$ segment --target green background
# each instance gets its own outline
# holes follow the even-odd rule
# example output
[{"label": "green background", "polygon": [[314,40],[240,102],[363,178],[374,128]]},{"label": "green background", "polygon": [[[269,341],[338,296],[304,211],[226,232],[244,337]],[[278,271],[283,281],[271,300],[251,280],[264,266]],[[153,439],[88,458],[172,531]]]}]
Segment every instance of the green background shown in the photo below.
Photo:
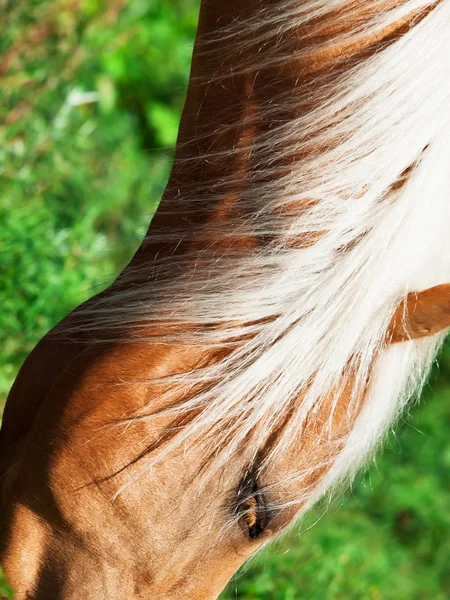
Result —
[{"label": "green background", "polygon": [[[72,308],[108,282],[124,266],[136,248],[157,205],[168,175],[187,80],[199,0],[28,0],[21,2],[3,0],[0,4],[3,13],[0,50],[0,407],[24,358],[41,336]],[[390,436],[384,450],[345,498],[336,499],[329,511],[319,506],[302,524],[247,565],[223,594],[224,599],[292,600],[297,599],[450,599],[450,509],[450,352],[445,349],[440,368],[433,375],[420,407],[415,407]],[[0,574],[0,593],[6,593],[5,586]]]}]

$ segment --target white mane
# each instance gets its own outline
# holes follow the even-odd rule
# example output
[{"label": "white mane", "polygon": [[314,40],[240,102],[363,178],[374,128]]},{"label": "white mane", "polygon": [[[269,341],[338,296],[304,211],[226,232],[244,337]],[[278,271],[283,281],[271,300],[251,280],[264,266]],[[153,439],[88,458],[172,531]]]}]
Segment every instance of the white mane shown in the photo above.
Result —
[{"label": "white mane", "polygon": [[[121,290],[94,308],[89,328],[132,330],[136,324],[166,331],[148,339],[148,343],[184,343],[207,347],[227,346],[231,351],[220,360],[172,379],[193,388],[199,382],[207,385],[171,409],[175,416],[202,408],[160,452],[146,459],[144,469],[199,431],[211,440],[222,462],[244,445],[251,445],[256,456],[260,444],[282,417],[291,413],[290,422],[266,461],[285,450],[294,436],[334,389],[336,402],[348,376],[356,377],[355,399],[370,381],[363,405],[343,448],[318,486],[297,499],[307,505],[357,469],[413,394],[420,390],[443,336],[384,347],[387,328],[396,307],[407,293],[450,281],[450,1],[404,0],[390,10],[380,9],[385,2],[372,1],[373,15],[348,35],[350,41],[381,31],[415,12],[423,17],[396,38],[331,79],[303,92],[300,78],[298,96],[278,97],[258,112],[258,119],[273,119],[281,108],[287,113],[303,102],[312,107],[289,120],[277,122],[248,147],[227,150],[223,160],[250,150],[255,159],[238,199],[241,215],[224,228],[214,227],[200,233],[206,241],[199,250],[158,257],[148,266],[147,285],[128,286],[141,275],[131,268],[123,276]],[[269,44],[269,36],[280,37],[348,5],[345,0],[285,0],[272,11],[265,11],[248,21],[235,23],[220,32],[241,50],[247,46],[239,32],[253,31],[253,39]],[[225,197],[228,180],[182,191],[186,207],[205,201],[205,194],[212,206]],[[256,73],[271,61],[292,60],[274,52],[265,55],[263,44],[260,53],[235,69]],[[247,252],[224,250],[223,241],[248,235],[267,240]],[[299,48],[299,60],[319,52],[306,41]],[[285,156],[301,156],[283,172],[277,166]],[[173,231],[168,239],[176,245],[190,233]],[[217,153],[193,159],[204,161],[221,158]],[[333,417],[332,406],[329,412],[330,431]]]}]

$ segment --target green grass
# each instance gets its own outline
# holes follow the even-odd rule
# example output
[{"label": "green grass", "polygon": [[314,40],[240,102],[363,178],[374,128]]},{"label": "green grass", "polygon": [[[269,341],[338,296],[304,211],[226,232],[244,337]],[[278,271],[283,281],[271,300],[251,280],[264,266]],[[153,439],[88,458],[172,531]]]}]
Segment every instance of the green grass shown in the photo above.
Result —
[{"label": "green grass", "polygon": [[[178,120],[184,98],[198,8],[198,0],[117,0],[110,2],[83,0],[78,6],[71,0],[30,1],[10,4],[0,40],[0,133],[0,240],[1,258],[0,287],[2,343],[0,347],[0,398],[4,399],[20,364],[39,338],[65,314],[88,296],[94,287],[111,278],[131,257],[155,210],[170,169],[172,147],[176,138]],[[74,106],[72,100],[80,92],[91,93],[91,100]],[[92,92],[99,100],[92,102]]]},{"label": "green grass", "polygon": [[[133,253],[155,209],[170,168],[172,147],[185,91],[198,5],[198,0],[79,0],[33,0],[9,4],[0,42],[0,154],[0,332],[0,406],[24,358],[41,336],[60,318],[121,269]],[[321,507],[308,516],[303,525],[248,564],[224,592],[222,600],[365,599],[450,599],[450,577],[447,565],[450,554],[449,529],[450,485],[450,352],[445,351],[439,378],[436,373],[423,401],[389,439],[385,450],[347,497],[336,501],[326,514]],[[68,100],[77,92],[96,92],[97,101],[70,107]],[[6,593],[0,572],[0,595]]]}]

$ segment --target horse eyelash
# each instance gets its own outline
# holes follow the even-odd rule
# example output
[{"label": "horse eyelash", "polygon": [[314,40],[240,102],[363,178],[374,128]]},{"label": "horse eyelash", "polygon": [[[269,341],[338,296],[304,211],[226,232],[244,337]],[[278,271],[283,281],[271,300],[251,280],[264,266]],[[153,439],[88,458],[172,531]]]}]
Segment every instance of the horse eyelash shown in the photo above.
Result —
[{"label": "horse eyelash", "polygon": [[242,524],[246,527],[249,538],[255,540],[261,536],[267,527],[267,511],[264,497],[259,490],[258,483],[254,478],[246,483],[240,491],[238,495],[242,499],[238,500],[237,513]]},{"label": "horse eyelash", "polygon": [[246,511],[243,518],[248,528],[248,534],[251,539],[256,539],[262,534],[263,530],[260,522],[259,511],[258,503],[256,497],[251,497],[245,504]]}]

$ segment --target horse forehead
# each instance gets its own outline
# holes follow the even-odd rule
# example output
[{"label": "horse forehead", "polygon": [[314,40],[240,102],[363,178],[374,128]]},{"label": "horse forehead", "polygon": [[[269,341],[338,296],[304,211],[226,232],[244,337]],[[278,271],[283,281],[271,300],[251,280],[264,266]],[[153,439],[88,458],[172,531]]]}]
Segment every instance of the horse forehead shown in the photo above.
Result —
[{"label": "horse forehead", "polygon": [[[81,351],[61,372],[45,401],[44,411],[40,418],[71,431],[72,439],[75,431],[84,432],[88,440],[95,428],[104,426],[103,433],[114,432],[110,435],[117,435],[119,424],[124,421],[123,427],[129,436],[139,431],[139,423],[145,423],[137,418],[132,427],[127,427],[126,419],[140,416],[146,411],[156,411],[162,409],[167,401],[165,394],[173,385],[171,377],[189,370],[202,356],[201,350],[178,347],[159,346],[133,343],[125,344],[90,346]],[[157,425],[163,425],[160,420]]]},{"label": "horse forehead", "polygon": [[[188,372],[204,359],[206,351],[196,347],[126,342],[119,344],[92,345],[85,348],[62,369],[55,383],[59,395],[67,395],[69,404],[74,410],[99,407],[103,412],[110,403],[111,409],[118,408],[123,416],[129,410],[138,409],[145,400],[145,406],[151,405],[158,409],[158,397],[174,383],[169,378]],[[118,396],[124,401],[117,407]]]}]

